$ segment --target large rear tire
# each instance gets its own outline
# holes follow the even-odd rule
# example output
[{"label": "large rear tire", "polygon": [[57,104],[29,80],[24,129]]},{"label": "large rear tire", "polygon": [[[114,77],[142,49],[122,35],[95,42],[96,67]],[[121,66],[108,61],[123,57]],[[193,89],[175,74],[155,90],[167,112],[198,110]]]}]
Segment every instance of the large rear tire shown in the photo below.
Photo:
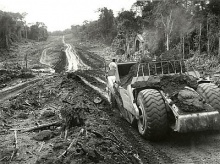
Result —
[{"label": "large rear tire", "polygon": [[200,83],[197,89],[197,92],[205,99],[207,103],[211,105],[212,107],[220,112],[220,88],[214,84],[212,83],[202,83],[201,85]]},{"label": "large rear tire", "polygon": [[161,95],[157,90],[153,89],[146,89],[139,92],[137,100],[137,104],[141,112],[140,118],[138,120],[138,129],[140,134],[145,138],[149,140],[159,140],[164,139],[164,138],[167,134],[168,126],[167,113],[165,104],[163,99]]}]

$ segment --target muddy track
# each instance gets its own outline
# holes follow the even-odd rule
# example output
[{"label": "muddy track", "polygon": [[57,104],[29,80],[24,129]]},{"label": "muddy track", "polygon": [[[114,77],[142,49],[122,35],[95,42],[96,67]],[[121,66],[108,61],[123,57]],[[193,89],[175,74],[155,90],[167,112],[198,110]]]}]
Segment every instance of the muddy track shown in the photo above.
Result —
[{"label": "muddy track", "polygon": [[31,87],[31,85],[36,83],[37,82],[41,80],[42,79],[33,79],[35,80],[31,80],[31,81],[20,84],[14,87],[12,87],[3,91],[0,91],[0,102],[1,102],[11,97],[12,96],[14,96],[24,90],[30,87]]},{"label": "muddy track", "polygon": [[220,163],[219,160],[219,154],[220,150],[219,146],[220,142],[220,132],[218,131],[202,131],[204,132],[188,133],[184,134],[176,133],[172,133],[168,136],[166,140],[161,143],[155,143],[151,144],[156,148],[159,149],[167,154],[173,161],[173,163]]},{"label": "muddy track", "polygon": [[[111,117],[112,121],[115,125],[116,126],[123,130],[124,134],[123,134],[131,144],[134,150],[135,149],[138,153],[139,154],[141,161],[142,159],[143,164],[158,164],[156,163],[164,164],[162,163],[168,164],[173,163],[171,159],[163,152],[151,145],[151,142],[146,140],[139,135],[141,134],[138,133],[136,125],[131,126],[126,120],[120,117],[118,112],[117,109],[114,109],[115,113],[109,112],[108,113]],[[110,115],[114,115],[114,117],[113,117]]]}]

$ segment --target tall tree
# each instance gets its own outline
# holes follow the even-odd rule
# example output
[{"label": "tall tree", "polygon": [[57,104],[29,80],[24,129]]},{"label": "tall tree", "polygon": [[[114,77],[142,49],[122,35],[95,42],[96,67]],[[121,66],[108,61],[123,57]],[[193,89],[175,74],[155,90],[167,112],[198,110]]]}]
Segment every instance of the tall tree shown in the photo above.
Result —
[{"label": "tall tree", "polygon": [[30,31],[29,38],[35,40],[39,41],[44,40],[46,40],[48,36],[47,28],[43,22],[36,22],[36,24],[35,24],[30,27]]},{"label": "tall tree", "polygon": [[177,4],[173,0],[171,1],[163,1],[160,3],[158,5],[155,9],[155,13],[156,21],[155,20],[156,25],[158,28],[162,28],[164,31],[165,38],[166,42],[166,50],[169,50],[170,48],[170,42],[171,32],[172,34],[175,18],[176,20],[175,14],[177,6]]},{"label": "tall tree", "polygon": [[117,44],[121,46],[119,47],[122,48],[126,53],[126,49],[131,43],[132,45],[133,38],[137,33],[141,32],[141,24],[139,23],[140,21],[140,17],[135,15],[137,14],[136,13],[132,11],[121,11],[116,19],[117,21],[118,36],[117,37],[122,39],[117,39],[120,43]]},{"label": "tall tree", "polygon": [[102,35],[106,42],[111,42],[113,38],[112,39],[112,35],[115,31],[115,23],[113,11],[110,9],[108,9],[105,7],[100,9],[99,10],[100,13],[98,22],[99,28],[100,30]]},{"label": "tall tree", "polygon": [[10,15],[5,12],[1,14],[0,21],[1,26],[0,27],[0,37],[1,39],[2,47],[7,48],[9,48],[11,40],[10,42],[10,36],[16,24],[16,23]]},{"label": "tall tree", "polygon": [[208,8],[209,12],[213,14],[218,17],[218,32],[219,30],[218,35],[219,40],[218,38],[219,42],[218,53],[219,62],[220,60],[220,1],[218,0],[210,0],[210,2],[208,6]]},{"label": "tall tree", "polygon": [[[179,40],[180,38],[182,45],[182,49],[184,49],[185,40],[185,36],[193,30],[194,28],[192,21],[192,15],[188,12],[186,10],[183,5],[179,2],[175,0],[169,0],[171,1],[166,1],[160,2],[155,8],[154,13],[156,20],[155,18],[155,23],[156,27],[164,31],[166,50],[170,50],[170,48],[172,40]],[[181,51],[184,52],[184,51],[185,50]]]}]

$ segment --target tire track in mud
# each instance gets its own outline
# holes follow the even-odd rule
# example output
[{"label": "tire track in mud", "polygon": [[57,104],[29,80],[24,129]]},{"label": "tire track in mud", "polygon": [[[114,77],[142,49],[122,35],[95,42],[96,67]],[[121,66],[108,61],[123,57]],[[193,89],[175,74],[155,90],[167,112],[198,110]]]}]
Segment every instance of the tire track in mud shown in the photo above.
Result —
[{"label": "tire track in mud", "polygon": [[85,84],[91,88],[97,91],[100,95],[104,96],[105,99],[109,100],[108,94],[103,90],[102,90],[99,88],[93,85],[83,77],[78,75]]},{"label": "tire track in mud", "polygon": [[218,131],[200,131],[202,132],[180,133],[171,133],[163,143],[153,143],[153,146],[163,151],[171,158],[172,158],[173,163],[177,164],[182,163],[220,163],[219,161],[220,157],[219,158],[220,149],[219,145],[220,141],[219,136],[220,132]]},{"label": "tire track in mud", "polygon": [[2,102],[11,97],[15,95],[20,93],[22,91],[29,88],[30,87],[34,84],[40,81],[41,80],[43,79],[33,79],[33,80],[23,83],[20,84],[13,87],[11,87],[5,90],[1,91],[0,92],[0,102]]},{"label": "tire track in mud", "polygon": [[72,49],[71,45],[66,43],[65,44],[67,47],[67,49],[65,50],[68,61],[67,71],[74,71],[78,70],[78,67],[79,63],[77,58],[75,54],[71,51]]},{"label": "tire track in mud", "polygon": [[72,46],[72,45],[65,42],[65,38],[63,35],[63,43],[66,47],[67,45],[67,47],[65,51],[68,62],[67,68],[67,72],[73,72],[79,69],[81,70],[86,69],[92,69],[88,66],[80,59],[75,50]]},{"label": "tire track in mud", "polygon": [[[127,140],[131,143],[134,149],[136,149],[139,154],[140,158],[143,162],[145,164],[166,164],[170,164],[174,162],[167,156],[165,152],[163,152],[156,148],[151,145],[150,141],[145,140],[145,139],[140,136],[136,129],[136,127],[131,126],[127,121],[119,116],[115,116],[115,118],[114,119],[111,115],[112,120],[115,124],[115,125],[120,127],[124,132],[124,136],[126,136]],[[119,115],[115,113],[114,113],[114,115]]]},{"label": "tire track in mud", "polygon": [[51,63],[48,63],[48,59],[49,60],[47,55],[47,51],[52,48],[50,47],[51,48],[46,48],[44,49],[41,55],[40,62],[42,64],[49,66],[49,68],[43,68],[38,70],[38,71],[45,72],[49,71],[51,73],[55,73],[55,70],[51,68]]}]

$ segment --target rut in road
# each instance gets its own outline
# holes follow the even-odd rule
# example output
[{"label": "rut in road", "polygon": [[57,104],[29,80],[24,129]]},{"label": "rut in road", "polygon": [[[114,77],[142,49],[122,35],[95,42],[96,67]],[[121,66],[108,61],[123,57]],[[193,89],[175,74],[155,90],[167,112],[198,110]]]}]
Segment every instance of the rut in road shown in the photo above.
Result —
[{"label": "rut in road", "polygon": [[50,62],[47,62],[50,60],[47,55],[47,51],[51,48],[45,48],[42,53],[41,55],[40,62],[41,64],[45,64],[45,65],[49,66],[49,68],[43,68],[39,69],[39,71],[44,72],[44,71],[48,71],[52,73],[55,73],[55,70],[51,68],[51,65],[52,66]]},{"label": "rut in road", "polygon": [[171,158],[167,156],[165,152],[160,151],[160,149],[156,148],[152,145],[150,141],[148,141],[141,137],[136,128],[132,126],[124,119],[119,116],[118,112],[117,112],[113,114],[117,116],[113,117],[115,118],[111,117],[113,122],[114,122],[116,127],[117,126],[120,127],[122,130],[123,128],[124,134],[122,135],[126,136],[127,140],[130,142],[133,147],[138,153],[143,163],[145,164],[149,163],[150,164],[169,164],[173,163],[172,159]]},{"label": "rut in road", "polygon": [[65,51],[68,62],[67,68],[67,72],[72,72],[76,71],[80,69],[86,69],[84,70],[91,69],[91,68],[82,61],[76,53],[75,49],[72,46],[72,45],[65,42],[65,38],[63,35],[63,44],[68,47],[66,49]]},{"label": "rut in road", "polygon": [[68,61],[67,71],[74,71],[78,70],[78,68],[79,62],[78,64],[78,59],[74,53],[73,54],[71,45],[66,43],[67,49],[65,50]]}]

